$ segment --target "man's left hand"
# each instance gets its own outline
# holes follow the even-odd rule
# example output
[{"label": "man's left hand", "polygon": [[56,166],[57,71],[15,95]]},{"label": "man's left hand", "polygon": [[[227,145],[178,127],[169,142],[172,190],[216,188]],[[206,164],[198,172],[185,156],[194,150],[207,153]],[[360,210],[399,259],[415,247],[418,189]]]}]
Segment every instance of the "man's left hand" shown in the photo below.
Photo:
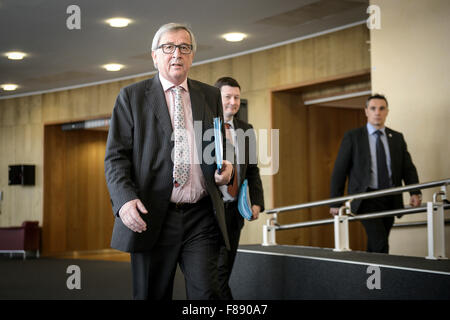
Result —
[{"label": "man's left hand", "polygon": [[220,175],[216,169],[216,171],[214,176],[216,184],[220,186],[228,184],[231,180],[231,178],[233,171],[233,167],[231,163],[227,160],[223,160],[223,165]]},{"label": "man's left hand", "polygon": [[251,221],[258,219],[260,211],[261,211],[261,207],[258,205],[252,205],[251,210],[252,208],[252,217]]}]

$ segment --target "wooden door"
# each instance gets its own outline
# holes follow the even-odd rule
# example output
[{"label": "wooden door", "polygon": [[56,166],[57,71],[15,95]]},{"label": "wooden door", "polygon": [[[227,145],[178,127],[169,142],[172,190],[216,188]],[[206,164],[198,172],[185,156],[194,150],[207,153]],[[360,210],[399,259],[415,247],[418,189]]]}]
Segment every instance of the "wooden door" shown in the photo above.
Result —
[{"label": "wooden door", "polygon": [[108,249],[113,225],[113,215],[105,180],[103,163],[105,152],[107,135],[107,131],[82,130],[62,131],[61,125],[46,125],[44,131],[44,206],[43,239],[42,247],[44,255],[72,251]]},{"label": "wooden door", "polygon": [[[348,130],[364,125],[366,121],[363,104],[358,108],[340,107],[336,105],[332,107],[319,105],[305,106],[301,90],[291,90],[272,92],[272,127],[279,130],[279,172],[273,176],[273,191],[274,207],[279,207],[327,199],[330,197],[330,180],[335,161],[343,135]],[[283,244],[301,245],[334,248],[334,237],[333,224],[328,225],[277,231],[276,239],[277,243]],[[278,220],[280,224],[286,224],[331,218],[328,205],[307,209],[287,212],[278,214]],[[362,225],[358,222],[350,222],[350,249],[355,250],[365,250],[366,238]]]}]

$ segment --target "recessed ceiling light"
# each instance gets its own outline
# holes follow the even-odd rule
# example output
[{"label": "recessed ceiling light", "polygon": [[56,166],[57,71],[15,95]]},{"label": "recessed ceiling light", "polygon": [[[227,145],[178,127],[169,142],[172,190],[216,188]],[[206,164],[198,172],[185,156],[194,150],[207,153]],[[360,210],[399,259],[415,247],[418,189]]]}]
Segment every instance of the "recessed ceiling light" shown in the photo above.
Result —
[{"label": "recessed ceiling light", "polygon": [[231,42],[238,42],[243,40],[246,36],[246,34],[242,33],[234,32],[232,33],[228,33],[223,35],[223,38],[228,41]]},{"label": "recessed ceiling light", "polygon": [[103,66],[107,71],[117,71],[121,70],[124,66],[120,64],[107,64]]},{"label": "recessed ceiling light", "polygon": [[112,18],[105,21],[112,27],[120,28],[127,27],[131,20],[126,18]]},{"label": "recessed ceiling light", "polygon": [[14,84],[4,84],[0,86],[4,89],[2,90],[9,91],[13,91],[17,89],[18,87],[18,85]]},{"label": "recessed ceiling light", "polygon": [[25,53],[21,52],[8,52],[7,54],[6,52],[6,57],[7,55],[8,59],[15,60],[22,60],[26,55]]}]

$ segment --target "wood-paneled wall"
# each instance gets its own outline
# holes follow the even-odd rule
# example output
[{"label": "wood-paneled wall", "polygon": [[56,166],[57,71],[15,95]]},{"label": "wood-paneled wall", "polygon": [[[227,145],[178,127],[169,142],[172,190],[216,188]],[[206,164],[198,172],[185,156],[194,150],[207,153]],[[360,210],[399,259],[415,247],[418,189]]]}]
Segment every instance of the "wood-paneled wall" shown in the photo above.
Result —
[{"label": "wood-paneled wall", "polygon": [[62,131],[61,125],[46,125],[44,129],[44,207],[42,247],[43,254],[51,254],[77,250],[91,250],[108,248],[113,224],[112,210],[106,185],[103,162],[106,144],[107,132],[103,131],[84,130]]},{"label": "wood-paneled wall", "polygon": [[[274,207],[280,207],[321,200],[329,198],[330,186],[330,180],[335,161],[343,135],[347,130],[361,126],[366,122],[363,108],[355,109],[315,106],[303,106],[301,87],[294,90],[277,91],[272,94],[272,126],[280,128],[280,167],[278,173],[273,176],[273,195]],[[277,231],[277,243],[326,247],[334,247],[334,236],[333,225],[321,226]],[[285,212],[278,214],[278,220],[281,225],[307,221],[331,218],[328,205],[308,209]],[[364,231],[360,224],[352,223],[350,227],[350,248],[364,250],[366,241]]]},{"label": "wood-paneled wall", "polygon": [[[19,225],[23,220],[30,219],[43,221],[43,209],[44,189],[43,168],[44,124],[69,121],[77,119],[90,118],[111,113],[116,98],[120,88],[128,84],[141,80],[142,78],[129,79],[95,86],[5,100],[0,100],[0,190],[4,190],[4,199],[1,205],[0,226]],[[190,77],[211,84],[220,76],[233,76],[240,82],[242,89],[242,97],[249,100],[249,120],[257,130],[271,128],[270,110],[272,89],[281,86],[291,85],[296,83],[369,69],[370,59],[368,48],[369,33],[366,25],[357,26],[267,50],[211,63],[198,65],[191,68]],[[36,187],[7,186],[7,165],[25,162],[36,164]],[[241,243],[261,243],[261,230],[266,218],[263,214],[259,220],[246,224],[241,237]],[[273,207],[272,190],[272,181],[270,176],[262,176],[267,208]]]},{"label": "wood-paneled wall", "polygon": [[[308,152],[309,158],[309,201],[315,201],[329,198],[330,190],[330,182],[335,160],[337,156],[342,138],[347,130],[359,127],[366,123],[366,119],[363,108],[359,109],[314,106],[308,109],[309,133],[308,131],[309,148]],[[334,226],[332,225],[314,227],[310,229],[309,245],[313,246],[328,247],[334,247]],[[366,238],[364,230],[360,222],[349,224],[350,243],[349,244],[351,249],[364,251],[366,248]],[[311,220],[327,219],[331,218],[328,206],[317,207],[311,208]]]}]

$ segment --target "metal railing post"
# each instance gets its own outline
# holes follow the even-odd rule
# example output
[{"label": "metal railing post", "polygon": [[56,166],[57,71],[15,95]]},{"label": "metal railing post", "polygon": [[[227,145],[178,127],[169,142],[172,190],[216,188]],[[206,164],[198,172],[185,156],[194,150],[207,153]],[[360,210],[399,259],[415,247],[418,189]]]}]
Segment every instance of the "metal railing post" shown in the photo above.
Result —
[{"label": "metal railing post", "polygon": [[351,199],[345,203],[345,205],[339,208],[339,214],[334,217],[334,227],[335,245],[335,249],[332,251],[351,251],[349,247],[349,240],[348,215],[344,215],[344,210],[346,214],[351,214],[351,205],[350,207]]},{"label": "metal railing post", "polygon": [[263,239],[262,246],[272,246],[277,245],[276,240],[276,229],[275,225],[276,221],[276,213],[273,218],[269,219],[267,219],[267,221],[265,225],[263,225]]},{"label": "metal railing post", "polygon": [[447,259],[445,255],[445,234],[444,211],[444,205],[443,201],[438,201],[438,195],[442,196],[441,200],[446,198],[446,190],[444,185],[439,192],[435,193],[433,196],[433,202],[427,202],[427,224],[428,246],[428,255],[425,259],[431,259],[435,260],[442,259]]}]

